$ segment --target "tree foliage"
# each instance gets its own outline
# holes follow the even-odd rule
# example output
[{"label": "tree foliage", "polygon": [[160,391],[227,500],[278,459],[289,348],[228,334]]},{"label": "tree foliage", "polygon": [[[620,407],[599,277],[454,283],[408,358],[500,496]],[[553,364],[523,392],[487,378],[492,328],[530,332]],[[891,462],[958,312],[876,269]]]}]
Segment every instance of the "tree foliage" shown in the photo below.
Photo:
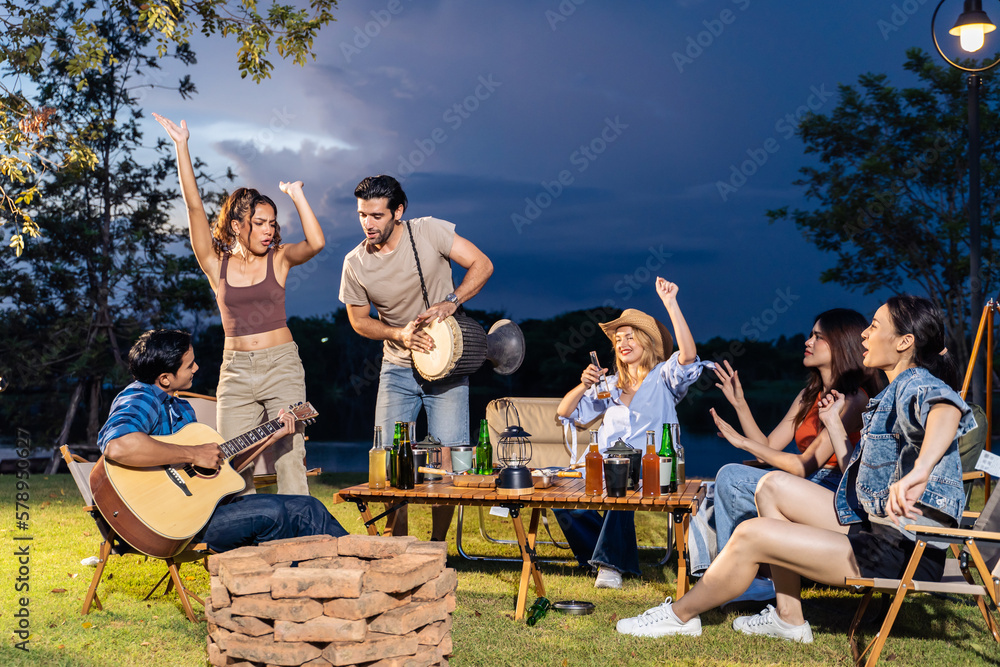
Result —
[{"label": "tree foliage", "polygon": [[[968,142],[966,75],[956,69],[935,63],[925,51],[910,49],[904,67],[918,77],[919,87],[896,88],[883,73],[860,75],[857,86],[841,85],[839,105],[828,115],[816,114],[803,118],[798,130],[808,153],[818,156],[818,165],[801,168],[802,178],[796,181],[816,205],[808,210],[781,208],[767,213],[772,221],[792,220],[809,242],[836,256],[836,263],[822,272],[821,279],[868,293],[884,288],[900,291],[917,285],[946,313],[952,340],[949,348],[968,359],[967,322],[969,315]],[[978,281],[986,294],[997,285],[998,270],[994,245],[1000,178],[1000,165],[997,161],[1000,91],[987,77],[980,91],[983,267]]]},{"label": "tree foliage", "polygon": [[[65,435],[80,402],[86,406],[88,439],[94,441],[99,423],[103,386],[126,379],[125,354],[137,331],[147,327],[178,326],[189,314],[214,308],[208,286],[169,215],[178,194],[174,188],[173,154],[162,140],[155,149],[145,145],[138,124],[142,114],[135,96],[146,72],[159,66],[150,35],[127,28],[134,23],[133,9],[121,15],[111,8],[94,26],[95,34],[107,52],[100,66],[83,71],[89,84],[78,88],[72,76],[77,53],[69,40],[82,10],[67,4],[59,17],[55,39],[58,46],[44,70],[32,73],[31,82],[37,104],[58,114],[64,127],[94,156],[90,165],[77,164],[47,173],[38,184],[10,187],[15,196],[34,188],[41,196],[24,205],[48,233],[19,258],[9,252],[0,256],[0,292],[5,298],[2,316],[8,333],[0,342],[0,357],[11,366],[11,380],[23,387],[46,387],[64,408],[64,418],[45,421],[45,427]],[[38,168],[58,147],[44,144],[31,163]],[[187,48],[178,47],[172,55],[188,63],[195,57]],[[194,91],[186,79],[177,86],[182,93]]]},{"label": "tree foliage", "polygon": [[41,194],[38,184],[47,171],[96,168],[98,160],[84,136],[77,133],[53,107],[33,103],[24,85],[56,65],[78,91],[91,85],[93,76],[116,64],[113,46],[98,26],[109,17],[128,17],[128,23],[118,23],[120,29],[154,41],[157,56],[188,52],[189,39],[197,32],[234,39],[239,44],[235,59],[241,75],[258,82],[269,76],[273,66],[271,53],[301,65],[314,56],[313,42],[320,29],[332,21],[337,0],[311,0],[306,8],[273,0],[270,5],[259,5],[257,0],[149,0],[86,0],[76,3],[65,0],[0,0],[0,144],[0,230],[9,222],[13,223],[8,244],[19,257],[28,238],[39,237],[40,223],[31,216],[29,207]]}]

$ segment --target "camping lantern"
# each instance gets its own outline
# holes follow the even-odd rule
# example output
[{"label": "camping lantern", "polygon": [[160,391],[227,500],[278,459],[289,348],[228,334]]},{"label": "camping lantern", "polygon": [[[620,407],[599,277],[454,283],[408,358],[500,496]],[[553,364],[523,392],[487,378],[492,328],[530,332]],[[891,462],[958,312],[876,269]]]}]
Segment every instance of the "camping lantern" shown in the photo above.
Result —
[{"label": "camping lantern", "polygon": [[[515,496],[532,494],[534,486],[534,482],[530,471],[526,465],[531,459],[532,453],[530,434],[521,427],[516,407],[510,401],[506,401],[505,418],[507,426],[500,436],[497,450],[499,460],[505,465],[499,472],[496,486],[498,494]],[[511,422],[511,411],[515,421]]]}]

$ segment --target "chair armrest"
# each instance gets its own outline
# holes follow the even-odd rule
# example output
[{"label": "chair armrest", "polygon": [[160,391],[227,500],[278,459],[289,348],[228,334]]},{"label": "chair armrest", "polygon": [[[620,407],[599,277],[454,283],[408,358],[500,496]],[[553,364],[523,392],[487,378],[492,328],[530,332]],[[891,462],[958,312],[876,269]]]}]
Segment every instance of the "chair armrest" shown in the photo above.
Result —
[{"label": "chair armrest", "polygon": [[985,472],[980,470],[975,470],[968,472],[963,472],[962,477],[963,482],[970,481],[976,479],[985,479]]},{"label": "chair armrest", "polygon": [[961,539],[970,538],[983,541],[996,542],[1000,542],[1000,533],[968,529],[921,525],[917,524],[904,525],[904,529],[918,534],[923,534],[957,538]]}]

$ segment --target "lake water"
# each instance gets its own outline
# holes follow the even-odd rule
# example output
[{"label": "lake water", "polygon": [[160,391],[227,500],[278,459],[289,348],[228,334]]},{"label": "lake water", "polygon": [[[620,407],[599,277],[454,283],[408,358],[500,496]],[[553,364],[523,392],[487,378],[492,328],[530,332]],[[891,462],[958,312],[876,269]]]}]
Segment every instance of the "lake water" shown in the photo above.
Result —
[{"label": "lake water", "polygon": [[[685,449],[686,472],[690,477],[714,478],[718,469],[727,463],[736,463],[751,458],[747,453],[732,446],[728,442],[714,434],[692,433],[683,433],[682,442]],[[367,471],[368,461],[367,453],[371,446],[369,442],[336,442],[310,441],[306,444],[308,467],[321,467],[324,472],[351,472],[362,473]]]}]

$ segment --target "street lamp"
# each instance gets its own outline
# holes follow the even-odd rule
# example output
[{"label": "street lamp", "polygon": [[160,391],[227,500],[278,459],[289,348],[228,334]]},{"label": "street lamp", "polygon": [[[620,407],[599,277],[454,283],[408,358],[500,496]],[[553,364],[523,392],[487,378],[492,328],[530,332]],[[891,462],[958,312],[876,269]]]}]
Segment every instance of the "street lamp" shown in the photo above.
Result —
[{"label": "street lamp", "polygon": [[[946,0],[941,0],[934,11],[931,28],[934,45],[940,56],[950,65],[969,74],[967,81],[968,86],[969,150],[968,156],[969,170],[969,198],[968,202],[969,216],[971,321],[975,322],[983,307],[980,277],[981,244],[980,227],[981,214],[980,193],[979,89],[982,83],[979,73],[989,70],[1000,63],[1000,58],[981,68],[965,67],[950,59],[943,51],[938,41],[935,26],[937,15]],[[983,10],[981,0],[965,0],[963,12],[949,31],[951,35],[959,37],[961,48],[973,54],[984,46],[985,34],[995,31],[996,27]],[[973,402],[984,405],[985,395],[982,374],[974,371],[972,384]]]}]

